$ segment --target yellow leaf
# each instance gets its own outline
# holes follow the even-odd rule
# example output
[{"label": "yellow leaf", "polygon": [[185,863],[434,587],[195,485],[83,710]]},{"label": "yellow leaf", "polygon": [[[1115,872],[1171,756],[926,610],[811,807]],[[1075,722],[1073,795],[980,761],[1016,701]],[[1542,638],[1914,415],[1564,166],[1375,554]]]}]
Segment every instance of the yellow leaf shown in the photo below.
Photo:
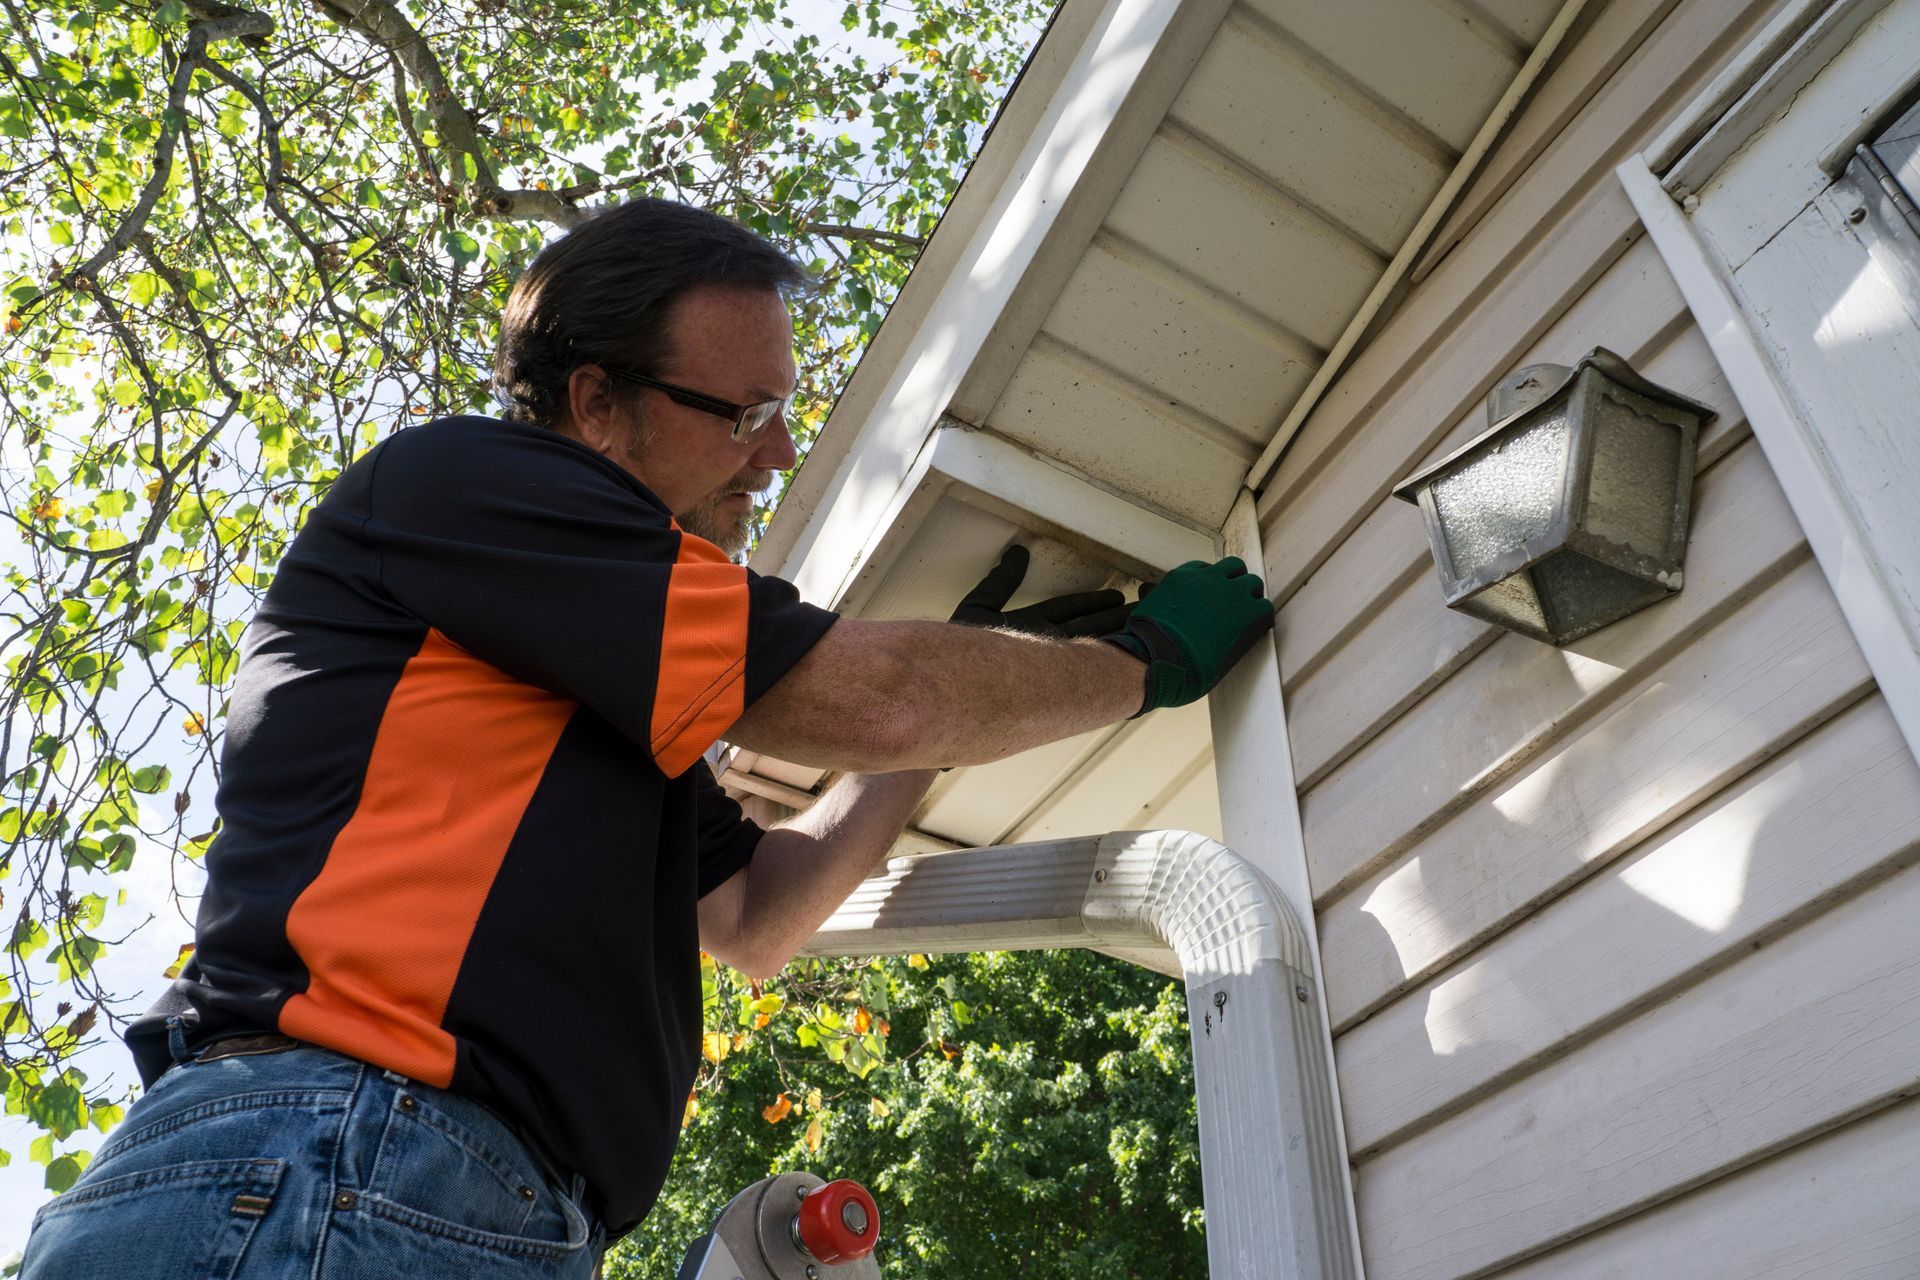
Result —
[{"label": "yellow leaf", "polygon": [[156,500],[162,487],[162,480],[156,477],[148,482],[145,488],[146,499],[151,502]]},{"label": "yellow leaf", "polygon": [[808,1108],[816,1110],[820,1109],[823,1105],[823,1097],[820,1091],[816,1089],[809,1092],[806,1101]]},{"label": "yellow leaf", "polygon": [[699,1113],[700,1109],[696,1091],[690,1090],[683,1113],[682,1128],[687,1128]]},{"label": "yellow leaf", "polygon": [[917,969],[925,969],[929,967],[928,957],[924,954],[914,953],[907,956],[907,962],[910,968]]},{"label": "yellow leaf", "polygon": [[702,1036],[701,1046],[703,1055],[711,1062],[717,1064],[724,1060],[731,1050],[732,1046],[727,1036],[719,1033],[708,1033]]},{"label": "yellow leaf", "polygon": [[196,737],[204,734],[206,728],[204,719],[199,713],[191,713],[182,721],[182,727],[187,736]]},{"label": "yellow leaf", "polygon": [[890,1114],[890,1109],[886,1103],[876,1096],[870,1099],[870,1113],[877,1118],[884,1118]]},{"label": "yellow leaf", "polygon": [[169,980],[178,978],[195,950],[194,944],[190,943],[180,946],[175,962],[164,971],[163,976]]},{"label": "yellow leaf", "polygon": [[856,1010],[853,1021],[854,1033],[864,1035],[872,1028],[872,1016],[866,1008],[861,1007]]},{"label": "yellow leaf", "polygon": [[776,1124],[786,1118],[793,1108],[793,1104],[786,1094],[780,1093],[774,1102],[762,1110],[763,1118],[770,1124]]},{"label": "yellow leaf", "polygon": [[805,1142],[810,1152],[817,1152],[820,1146],[823,1135],[823,1125],[821,1119],[816,1116],[810,1122],[805,1134]]},{"label": "yellow leaf", "polygon": [[65,513],[64,501],[58,497],[50,497],[32,506],[31,513],[35,519],[50,521],[57,519]]},{"label": "yellow leaf", "polygon": [[756,1029],[762,1029],[768,1026],[771,1021],[770,1015],[764,1013],[760,1013],[755,1015],[753,1024]]}]

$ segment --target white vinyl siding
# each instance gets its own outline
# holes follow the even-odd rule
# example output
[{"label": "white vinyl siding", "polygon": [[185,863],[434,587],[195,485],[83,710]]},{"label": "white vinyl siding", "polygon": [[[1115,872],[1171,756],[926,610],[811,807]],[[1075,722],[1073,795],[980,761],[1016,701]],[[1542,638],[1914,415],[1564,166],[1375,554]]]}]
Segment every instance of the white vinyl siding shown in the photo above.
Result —
[{"label": "white vinyl siding", "polygon": [[[1611,170],[1685,105],[1769,16],[1773,5],[1720,0],[1622,4],[1603,10],[1555,74],[1588,79],[1580,94],[1549,78],[1505,145],[1527,158],[1489,161],[1498,195],[1465,202],[1479,211],[1309,419],[1262,498],[1267,555],[1279,601],[1281,661],[1368,1276],[1381,1280],[1514,1274],[1720,1277],[1912,1274],[1920,1181],[1873,1176],[1901,1163],[1887,1134],[1912,1132],[1910,1109],[1887,1109],[1920,1086],[1919,773],[1731,388]],[[1713,405],[1720,415],[1702,438],[1684,592],[1643,614],[1558,650],[1444,610],[1416,510],[1385,497],[1398,479],[1484,428],[1483,394],[1514,366],[1544,359],[1567,364],[1598,344],[1614,349],[1654,381]],[[1812,1179],[1870,1188],[1871,1201],[1840,1213],[1793,1212],[1790,1230],[1676,1258],[1639,1241],[1724,1237]]]}]

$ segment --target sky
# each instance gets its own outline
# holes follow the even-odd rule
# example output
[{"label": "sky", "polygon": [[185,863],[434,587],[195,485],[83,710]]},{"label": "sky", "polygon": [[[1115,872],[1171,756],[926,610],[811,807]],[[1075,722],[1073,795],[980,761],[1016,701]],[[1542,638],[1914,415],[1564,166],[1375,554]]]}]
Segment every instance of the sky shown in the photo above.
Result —
[{"label": "sky", "polygon": [[[175,961],[181,945],[191,941],[190,920],[202,877],[198,866],[172,857],[165,848],[144,844],[136,854],[131,872],[112,882],[97,876],[96,890],[106,894],[110,906],[99,936],[110,939],[130,932],[126,943],[110,948],[96,966],[104,988],[122,998],[124,1015],[146,1007],[166,985],[164,970]],[[0,1115],[0,1150],[12,1152],[12,1164],[0,1168],[0,1273],[23,1246],[34,1215],[52,1196],[44,1187],[44,1168],[27,1157],[28,1145],[40,1132],[20,1118]],[[841,27],[842,0],[788,0],[784,7],[804,31],[816,32],[827,45],[853,49],[872,57],[884,56],[891,47]],[[74,1064],[87,1075],[89,1096],[108,1093],[118,1096],[137,1083],[130,1058],[117,1037],[108,1035],[76,1057]],[[21,549],[12,522],[0,521],[0,563],[14,563]],[[169,765],[180,778],[188,762],[187,740],[182,735],[171,760],[163,753],[144,758]],[[62,1151],[96,1148],[105,1136],[89,1128],[58,1147]],[[18,467],[18,442],[0,438],[0,466]],[[116,892],[126,888],[127,902],[114,906]],[[865,122],[847,126],[857,137]],[[165,826],[164,821],[149,821],[154,830]],[[715,56],[715,70],[728,59]]]}]

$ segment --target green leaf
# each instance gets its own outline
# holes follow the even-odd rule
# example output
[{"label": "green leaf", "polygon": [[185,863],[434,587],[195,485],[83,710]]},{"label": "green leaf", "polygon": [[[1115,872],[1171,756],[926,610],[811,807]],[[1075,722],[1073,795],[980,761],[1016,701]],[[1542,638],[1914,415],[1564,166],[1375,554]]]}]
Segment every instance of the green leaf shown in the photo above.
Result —
[{"label": "green leaf", "polygon": [[457,264],[463,267],[477,258],[481,253],[480,245],[470,236],[458,230],[446,233],[443,242],[446,248]]},{"label": "green leaf", "polygon": [[7,948],[22,960],[26,960],[49,943],[44,925],[35,919],[17,919],[13,924],[13,937]]},{"label": "green leaf", "polygon": [[29,1146],[29,1157],[35,1164],[47,1165],[52,1161],[54,1137],[51,1133],[43,1133],[32,1140]]},{"label": "green leaf", "polygon": [[167,767],[160,765],[152,765],[135,770],[132,775],[130,784],[134,790],[143,794],[156,794],[168,785],[171,775]]},{"label": "green leaf", "polygon": [[64,1140],[87,1123],[87,1110],[83,1095],[75,1085],[63,1079],[41,1089],[29,1099],[27,1110],[28,1118],[47,1131],[47,1138]]},{"label": "green leaf", "polygon": [[50,243],[57,247],[67,247],[75,243],[75,238],[72,226],[68,221],[55,221],[49,225],[48,232]]},{"label": "green leaf", "polygon": [[58,981],[69,982],[89,972],[97,959],[106,949],[104,944],[90,937],[80,936],[55,948],[53,955]]},{"label": "green leaf", "polygon": [[77,1182],[83,1170],[83,1166],[74,1154],[67,1154],[56,1159],[48,1166],[45,1181],[46,1188],[57,1193],[66,1191]]}]

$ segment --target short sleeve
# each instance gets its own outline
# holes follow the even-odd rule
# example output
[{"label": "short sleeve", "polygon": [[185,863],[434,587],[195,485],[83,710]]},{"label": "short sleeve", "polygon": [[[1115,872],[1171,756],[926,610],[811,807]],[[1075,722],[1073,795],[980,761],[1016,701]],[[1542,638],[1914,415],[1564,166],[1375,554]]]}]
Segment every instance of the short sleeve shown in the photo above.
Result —
[{"label": "short sleeve", "polygon": [[369,468],[338,507],[323,503],[315,518],[330,519],[378,553],[380,585],[400,608],[475,656],[514,677],[587,705],[648,751],[662,772],[677,778],[824,634],[836,615],[800,601],[790,584],[752,574],[707,541],[682,532],[659,501],[627,473],[577,442],[546,429],[480,418],[457,418],[398,433],[363,461]]},{"label": "short sleeve", "polygon": [[702,758],[693,765],[696,786],[699,851],[697,894],[703,898],[748,865],[760,840],[765,833],[763,828],[745,816],[741,806],[718,785],[707,763]]}]

